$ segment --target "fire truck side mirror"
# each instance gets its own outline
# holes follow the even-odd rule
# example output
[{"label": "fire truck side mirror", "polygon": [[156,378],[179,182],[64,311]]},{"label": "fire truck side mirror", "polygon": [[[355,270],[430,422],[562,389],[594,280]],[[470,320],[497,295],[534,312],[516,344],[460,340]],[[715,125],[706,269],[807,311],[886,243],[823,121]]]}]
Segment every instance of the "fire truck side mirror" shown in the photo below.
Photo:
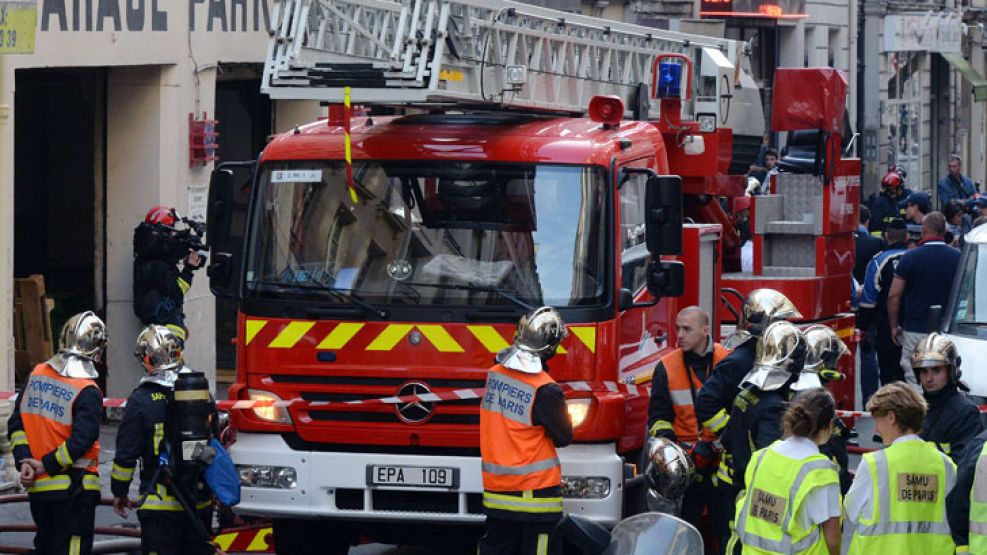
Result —
[{"label": "fire truck side mirror", "polygon": [[683,216],[682,195],[682,182],[680,176],[663,176],[653,175],[648,179],[645,197],[646,237],[647,250],[654,256],[681,254],[682,246],[682,220]]},{"label": "fire truck side mirror", "polygon": [[647,275],[647,286],[649,291],[657,300],[664,297],[677,297],[684,294],[685,280],[684,265],[678,261],[663,261],[653,260],[649,263]]},{"label": "fire truck side mirror", "polygon": [[230,230],[234,199],[233,173],[231,169],[219,168],[212,172],[210,181],[207,214],[207,240],[212,256],[207,272],[210,279],[210,290],[218,297],[233,297],[233,273],[232,269],[233,255],[230,251]]}]

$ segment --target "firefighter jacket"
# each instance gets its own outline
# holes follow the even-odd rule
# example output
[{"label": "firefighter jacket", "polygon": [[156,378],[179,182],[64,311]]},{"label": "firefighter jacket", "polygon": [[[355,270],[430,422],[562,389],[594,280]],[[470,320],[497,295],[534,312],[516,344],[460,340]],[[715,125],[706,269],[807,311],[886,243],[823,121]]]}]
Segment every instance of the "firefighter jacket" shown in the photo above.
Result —
[{"label": "firefighter jacket", "polygon": [[16,465],[19,469],[24,459],[31,458],[41,461],[44,471],[27,490],[33,500],[63,500],[80,493],[98,498],[100,489],[98,474],[99,452],[99,430],[102,413],[102,392],[93,380],[61,376],[45,362],[35,367],[23,389],[8,423],[8,432]]},{"label": "firefighter jacket", "polygon": [[[872,499],[870,510],[864,510],[857,516],[856,527],[848,553],[852,555],[891,554],[952,554],[955,548],[946,516],[945,499],[950,487],[954,488],[956,465],[927,442],[918,440],[896,441],[887,448],[862,455],[870,480],[870,492],[860,492]],[[845,506],[852,503],[848,498]]]},{"label": "firefighter jacket", "polygon": [[[174,491],[158,470],[159,460],[166,434],[166,422],[171,390],[163,386],[150,382],[139,385],[127,400],[123,418],[117,433],[116,449],[111,476],[111,490],[114,497],[127,497],[129,489],[138,461],[141,460],[140,484],[139,491],[142,501],[138,508],[139,511],[161,511],[165,513],[181,513],[183,508],[174,495]],[[207,487],[187,487],[186,491],[194,491],[196,508],[201,509],[211,505],[211,493]],[[198,477],[181,477],[190,479],[194,483]]]},{"label": "firefighter jacket", "polygon": [[944,453],[957,463],[961,460],[966,445],[978,434],[984,430],[978,408],[965,394],[958,390],[956,385],[950,383],[938,392],[922,394],[928,403],[928,407],[919,436],[924,440],[932,442]]},{"label": "firefighter jacket", "polygon": [[822,454],[813,455],[801,460],[789,458],[770,448],[764,448],[755,453],[745,476],[746,491],[738,501],[735,521],[736,525],[736,536],[744,547],[743,552],[773,554],[825,555],[829,553],[825,538],[819,525],[803,528],[796,518],[811,492],[818,488],[838,485],[837,468]]},{"label": "firefighter jacket", "polygon": [[837,418],[835,422],[830,440],[825,444],[819,446],[820,453],[836,464],[838,468],[841,493],[844,494],[849,490],[853,478],[849,471],[849,456],[847,448],[847,443],[850,436],[850,431],[841,419]]},{"label": "firefighter jacket", "polygon": [[717,435],[721,435],[729,419],[730,411],[742,381],[753,367],[757,341],[757,337],[750,337],[719,362],[698,393],[695,404],[695,412],[697,419],[702,426]]},{"label": "firefighter jacket", "polygon": [[977,472],[977,468],[982,468],[987,462],[987,454],[984,449],[987,438],[986,430],[971,440],[965,447],[960,461],[957,465],[956,482],[946,499],[946,506],[949,526],[958,553],[964,552],[975,553],[987,553],[987,474]]},{"label": "firefighter jacket", "polygon": [[572,428],[561,389],[547,373],[530,374],[510,369],[498,364],[488,372],[485,392],[480,411],[480,433],[482,476],[484,489],[483,503],[488,516],[513,520],[555,522],[562,516],[562,500],[560,462],[555,448],[570,444],[572,437]]},{"label": "firefighter jacket", "polygon": [[763,391],[758,388],[748,385],[740,391],[734,402],[730,417],[730,422],[721,438],[724,450],[716,476],[718,481],[740,488],[744,485],[739,481],[744,476],[753,451],[764,448],[782,437],[782,417],[786,408],[789,392],[787,388],[773,391]]},{"label": "firefighter jacket", "polygon": [[[700,428],[697,421],[694,406],[696,396],[707,380],[714,366],[726,357],[730,351],[718,344],[708,341],[709,347],[703,355],[676,349],[663,357],[656,366],[652,380],[652,386],[649,404],[648,430],[651,435],[665,437],[674,441],[692,444],[700,438]],[[703,431],[703,440],[711,440],[715,439],[711,432]]]},{"label": "firefighter jacket", "polygon": [[880,236],[886,229],[888,224],[893,220],[897,218],[904,218],[904,208],[899,206],[899,202],[905,199],[912,192],[908,189],[904,189],[900,196],[894,197],[888,195],[886,191],[881,191],[874,199],[871,205],[871,217],[869,225],[869,229],[872,235]]},{"label": "firefighter jacket", "polygon": [[193,268],[187,265],[180,271],[175,263],[155,258],[136,257],[134,261],[133,278],[133,305],[135,313],[144,325],[156,324],[168,326],[182,341],[186,340],[185,316],[183,310],[184,295],[190,289],[193,278]]}]

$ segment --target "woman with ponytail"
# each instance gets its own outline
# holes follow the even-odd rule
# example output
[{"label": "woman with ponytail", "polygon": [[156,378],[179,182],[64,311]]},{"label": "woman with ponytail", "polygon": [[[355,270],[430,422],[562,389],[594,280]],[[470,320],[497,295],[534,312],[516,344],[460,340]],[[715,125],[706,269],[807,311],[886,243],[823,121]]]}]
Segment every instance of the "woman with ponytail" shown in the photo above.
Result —
[{"label": "woman with ponytail", "polygon": [[746,490],[738,497],[735,521],[736,529],[727,553],[839,555],[841,547],[841,535],[839,521],[841,506],[838,467],[818,451],[830,439],[835,421],[835,403],[831,394],[823,388],[813,388],[800,393],[790,404],[783,417],[784,439],[754,453],[745,475]]}]

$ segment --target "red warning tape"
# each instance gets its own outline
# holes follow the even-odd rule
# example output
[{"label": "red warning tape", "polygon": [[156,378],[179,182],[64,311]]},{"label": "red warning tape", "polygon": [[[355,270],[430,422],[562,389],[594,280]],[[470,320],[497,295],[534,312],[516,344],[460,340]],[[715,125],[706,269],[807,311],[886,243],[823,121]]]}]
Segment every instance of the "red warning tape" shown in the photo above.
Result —
[{"label": "red warning tape", "polygon": [[[402,404],[414,402],[439,402],[478,399],[483,396],[485,388],[456,389],[444,392],[435,392],[413,395],[396,396],[346,401],[307,401],[300,399],[295,399],[276,401],[252,400],[225,400],[217,401],[217,408],[221,410],[239,410],[268,407],[278,407],[299,406],[317,409],[334,406],[374,405],[387,404]],[[565,391],[591,391],[605,390],[613,392],[623,392],[633,397],[642,396],[650,396],[650,385],[642,386],[612,382],[563,382],[559,384]],[[104,398],[102,406],[110,408],[125,407],[126,399]],[[0,400],[17,398],[16,392],[0,392]]]}]

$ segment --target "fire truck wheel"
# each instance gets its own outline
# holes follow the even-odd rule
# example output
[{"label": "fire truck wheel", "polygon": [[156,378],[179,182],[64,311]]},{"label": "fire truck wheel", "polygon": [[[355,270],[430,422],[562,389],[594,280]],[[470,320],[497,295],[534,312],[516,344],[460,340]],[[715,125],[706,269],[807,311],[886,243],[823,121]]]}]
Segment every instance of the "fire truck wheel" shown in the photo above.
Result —
[{"label": "fire truck wheel", "polygon": [[350,547],[356,538],[353,529],[340,523],[323,521],[301,520],[273,520],[273,532],[276,555],[345,555],[349,553]]}]

